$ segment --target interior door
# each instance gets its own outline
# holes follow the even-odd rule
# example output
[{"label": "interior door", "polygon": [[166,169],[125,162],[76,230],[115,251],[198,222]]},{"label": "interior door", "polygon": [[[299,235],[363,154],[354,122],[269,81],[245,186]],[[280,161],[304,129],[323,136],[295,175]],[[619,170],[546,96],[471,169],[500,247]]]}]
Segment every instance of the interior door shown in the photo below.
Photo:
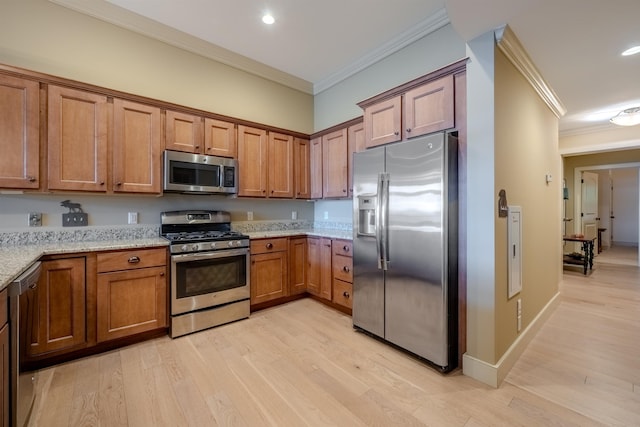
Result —
[{"label": "interior door", "polygon": [[581,212],[582,234],[587,238],[597,238],[598,202],[598,174],[589,172],[582,172],[581,185]]}]

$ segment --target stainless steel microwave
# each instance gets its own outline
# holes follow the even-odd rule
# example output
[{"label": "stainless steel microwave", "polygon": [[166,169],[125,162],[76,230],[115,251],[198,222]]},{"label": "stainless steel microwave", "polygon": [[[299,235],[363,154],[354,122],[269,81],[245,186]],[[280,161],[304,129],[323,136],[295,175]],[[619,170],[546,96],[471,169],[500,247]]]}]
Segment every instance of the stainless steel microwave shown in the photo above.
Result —
[{"label": "stainless steel microwave", "polygon": [[237,194],[238,170],[238,163],[235,159],[165,150],[164,155],[164,178],[163,191],[168,192],[176,192],[194,194],[225,194],[230,195]]}]

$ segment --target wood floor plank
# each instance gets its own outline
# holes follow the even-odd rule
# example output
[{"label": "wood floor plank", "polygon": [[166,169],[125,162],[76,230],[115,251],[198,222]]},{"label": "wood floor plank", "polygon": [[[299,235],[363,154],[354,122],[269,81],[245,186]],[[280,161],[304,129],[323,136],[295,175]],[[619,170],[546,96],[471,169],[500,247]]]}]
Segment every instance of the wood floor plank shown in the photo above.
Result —
[{"label": "wood floor plank", "polygon": [[439,426],[570,426],[599,427],[604,425],[640,426],[640,269],[636,266],[598,264],[590,276],[566,273],[560,289],[560,303],[523,353],[499,388],[494,389],[461,374],[459,370],[444,376],[417,359],[353,329],[351,318],[308,297],[252,314],[251,318],[175,339],[164,337],[39,371],[36,403],[31,426],[235,426]]}]

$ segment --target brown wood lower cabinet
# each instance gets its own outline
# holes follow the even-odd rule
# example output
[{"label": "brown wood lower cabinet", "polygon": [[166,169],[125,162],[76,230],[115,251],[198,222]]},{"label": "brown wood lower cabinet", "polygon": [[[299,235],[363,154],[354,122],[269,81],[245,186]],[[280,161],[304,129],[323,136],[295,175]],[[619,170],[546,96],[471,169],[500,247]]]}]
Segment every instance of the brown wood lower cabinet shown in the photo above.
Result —
[{"label": "brown wood lower cabinet", "polygon": [[10,401],[10,373],[9,368],[10,364],[9,329],[8,318],[7,289],[4,289],[0,294],[0,379],[0,426],[5,427],[10,425],[9,419],[10,411],[9,403]]},{"label": "brown wood lower cabinet", "polygon": [[276,238],[274,239],[260,239],[251,241],[251,295],[250,300],[252,305],[258,304],[288,296],[288,238]]},{"label": "brown wood lower cabinet", "polygon": [[332,297],[331,282],[331,239],[319,237],[308,237],[307,242],[308,270],[307,291],[312,294],[330,301]]},{"label": "brown wood lower cabinet", "polygon": [[156,336],[165,332],[168,324],[167,249],[157,248],[98,252],[69,255],[51,255],[42,260],[42,271],[37,287],[22,294],[20,298],[21,333],[21,364],[28,369],[35,369]]},{"label": "brown wood lower cabinet", "polygon": [[307,237],[295,237],[289,239],[289,266],[290,270],[289,277],[289,295],[296,295],[306,292],[307,288],[306,282],[307,282]]},{"label": "brown wood lower cabinet", "polygon": [[41,275],[36,289],[28,291],[20,297],[21,313],[21,325],[26,325],[27,329],[25,358],[29,358],[49,353],[69,351],[87,346],[89,342],[86,325],[86,314],[85,257],[69,258],[43,261],[41,267]]},{"label": "brown wood lower cabinet", "polygon": [[163,327],[167,325],[167,309],[166,266],[152,267],[98,274],[97,287],[97,342],[101,342]]}]

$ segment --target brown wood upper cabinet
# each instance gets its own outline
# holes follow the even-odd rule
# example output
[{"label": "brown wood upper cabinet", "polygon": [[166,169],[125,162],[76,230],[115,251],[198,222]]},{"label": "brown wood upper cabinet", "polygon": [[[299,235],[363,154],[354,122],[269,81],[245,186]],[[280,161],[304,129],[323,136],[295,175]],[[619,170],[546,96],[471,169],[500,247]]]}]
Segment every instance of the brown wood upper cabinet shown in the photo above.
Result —
[{"label": "brown wood upper cabinet", "polygon": [[112,173],[113,177],[113,192],[149,193],[159,194],[161,190],[161,131],[160,108],[119,99],[114,99],[114,124]]},{"label": "brown wood upper cabinet", "polygon": [[310,142],[308,139],[294,138],[294,160],[293,164],[294,170],[294,198],[307,199],[311,198],[310,147]]},{"label": "brown wood upper cabinet", "polygon": [[171,150],[233,158],[237,158],[237,145],[235,124],[206,117],[202,117],[175,111],[167,110],[165,123],[165,148]]},{"label": "brown wood upper cabinet", "polygon": [[107,155],[108,133],[108,110],[107,97],[84,91],[50,85],[48,89],[48,189],[53,190],[75,190],[101,192],[107,192]]},{"label": "brown wood upper cabinet", "polygon": [[348,132],[348,171],[348,196],[353,197],[353,153],[364,151],[366,149],[365,138],[364,125],[362,122],[357,124],[349,126],[347,130]]},{"label": "brown wood upper cabinet", "polygon": [[454,79],[452,74],[444,76],[410,89],[403,93],[370,105],[365,106],[364,113],[365,137],[367,147],[373,147],[447,129],[454,128]]},{"label": "brown wood upper cabinet", "polygon": [[36,189],[40,187],[39,167],[39,82],[4,75],[0,75],[0,140],[2,144],[2,156],[0,156],[0,188]]},{"label": "brown wood upper cabinet", "polygon": [[294,142],[292,136],[274,132],[267,133],[266,130],[239,125],[238,130],[238,156],[239,184],[238,195],[250,197],[294,198],[294,170],[293,166],[294,154]]},{"label": "brown wood upper cabinet", "polygon": [[310,197],[313,199],[321,199],[323,196],[323,162],[322,141],[322,137],[317,137],[310,140],[310,152],[309,156],[310,160]]},{"label": "brown wood upper cabinet", "polygon": [[347,141],[348,133],[346,128],[323,135],[322,140],[322,146],[323,160],[322,164],[323,184],[323,198],[333,198],[348,197],[348,148]]}]

